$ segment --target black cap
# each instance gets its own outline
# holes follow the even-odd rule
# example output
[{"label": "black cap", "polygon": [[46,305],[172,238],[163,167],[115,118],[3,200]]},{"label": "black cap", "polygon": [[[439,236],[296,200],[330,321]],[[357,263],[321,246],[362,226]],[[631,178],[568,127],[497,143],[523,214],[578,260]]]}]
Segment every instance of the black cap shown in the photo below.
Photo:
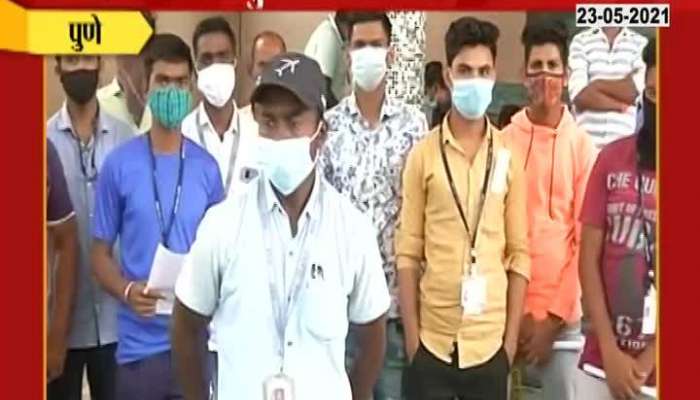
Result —
[{"label": "black cap", "polygon": [[277,86],[289,90],[303,103],[311,109],[316,109],[323,113],[326,108],[326,100],[324,94],[325,79],[317,62],[306,55],[294,52],[289,52],[278,55],[269,62],[262,72],[258,80],[257,85],[251,96],[251,102],[255,102],[256,98],[264,87]]}]

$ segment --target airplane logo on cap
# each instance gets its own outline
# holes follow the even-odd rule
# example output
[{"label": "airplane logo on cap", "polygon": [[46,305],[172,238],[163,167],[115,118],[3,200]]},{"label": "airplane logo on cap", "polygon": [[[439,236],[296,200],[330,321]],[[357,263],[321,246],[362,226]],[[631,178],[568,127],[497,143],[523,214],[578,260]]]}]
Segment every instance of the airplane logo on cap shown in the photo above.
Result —
[{"label": "airplane logo on cap", "polygon": [[296,60],[290,59],[280,59],[281,63],[282,63],[281,67],[275,69],[278,75],[278,77],[282,77],[282,76],[286,70],[290,70],[290,72],[294,75],[296,66],[300,63],[301,60],[297,59]]}]

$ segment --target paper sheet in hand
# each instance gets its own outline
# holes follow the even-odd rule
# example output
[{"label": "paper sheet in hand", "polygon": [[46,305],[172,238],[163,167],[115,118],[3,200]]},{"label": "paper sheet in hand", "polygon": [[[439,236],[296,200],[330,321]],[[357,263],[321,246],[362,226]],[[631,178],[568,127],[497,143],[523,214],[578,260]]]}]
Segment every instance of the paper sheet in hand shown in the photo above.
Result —
[{"label": "paper sheet in hand", "polygon": [[186,254],[175,253],[166,248],[161,244],[159,244],[154,257],[149,278],[147,284],[147,288],[159,291],[167,298],[164,300],[158,300],[156,306],[156,314],[171,314],[174,303],[174,293],[175,283],[182,267]]}]

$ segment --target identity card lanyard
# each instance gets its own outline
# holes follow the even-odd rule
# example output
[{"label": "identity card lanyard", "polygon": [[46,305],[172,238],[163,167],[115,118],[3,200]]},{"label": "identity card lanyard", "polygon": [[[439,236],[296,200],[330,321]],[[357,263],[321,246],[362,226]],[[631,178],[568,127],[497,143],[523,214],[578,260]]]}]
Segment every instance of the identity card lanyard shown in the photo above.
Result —
[{"label": "identity card lanyard", "polygon": [[152,180],[156,213],[160,226],[162,237],[162,243],[164,247],[168,248],[168,242],[180,204],[181,200],[185,153],[184,138],[181,138],[177,185],[174,196],[174,202],[167,225],[165,222],[157,184],[156,169],[156,161],[153,149],[151,134],[147,133],[152,172]]},{"label": "identity card lanyard", "polygon": [[[236,161],[237,152],[241,133],[240,124],[240,116],[238,112],[236,112],[236,122],[237,126],[232,143],[229,158],[229,166],[225,182],[224,193],[228,193],[231,184]],[[204,148],[205,150],[209,151],[206,142],[203,130],[201,124],[201,120],[200,111],[196,115],[196,124],[200,143]]]},{"label": "identity card lanyard", "polygon": [[306,246],[308,237],[315,237],[317,229],[317,219],[311,218],[309,229],[305,229],[300,238],[300,247],[301,251],[297,263],[292,279],[292,284],[289,294],[286,290],[286,273],[283,284],[284,301],[280,299],[278,287],[275,277],[275,267],[272,244],[277,243],[271,235],[271,217],[263,215],[262,209],[260,213],[262,225],[266,257],[266,262],[268,270],[268,280],[270,297],[277,335],[279,340],[279,351],[282,358],[282,363],[280,367],[280,374],[283,374],[284,359],[285,353],[285,333],[292,310],[297,301],[303,284],[304,276],[309,257],[309,250]]},{"label": "identity card lanyard", "polygon": [[93,182],[96,180],[98,171],[97,171],[95,159],[95,154],[97,150],[97,139],[98,135],[96,133],[93,137],[93,142],[91,154],[90,169],[90,173],[88,173],[88,168],[83,157],[83,146],[80,139],[77,135],[72,135],[76,142],[78,151],[78,156],[80,164],[82,174],[84,178],[87,182]]},{"label": "identity card lanyard", "polygon": [[443,138],[443,127],[440,123],[439,133],[440,145],[440,149],[443,163],[453,197],[454,201],[467,234],[471,241],[470,252],[470,274],[477,273],[472,269],[476,262],[476,253],[475,248],[478,232],[478,228],[481,218],[485,201],[486,194],[492,166],[493,150],[493,136],[489,135],[488,149],[484,179],[480,195],[479,206],[477,213],[477,218],[473,233],[470,231],[465,213],[460,202],[458,192],[452,176],[451,171],[446,155]]},{"label": "identity card lanyard", "polygon": [[643,310],[642,329],[641,333],[644,335],[654,335],[656,331],[657,300],[655,284],[655,267],[654,256],[652,248],[652,240],[655,240],[648,231],[646,221],[644,217],[643,200],[643,189],[641,168],[637,168],[637,207],[641,222],[642,228],[641,232],[644,237],[644,256],[647,267],[647,278],[644,285],[645,291]]},{"label": "identity card lanyard", "polygon": [[642,176],[641,172],[638,168],[637,175],[638,186],[637,195],[637,208],[642,224],[642,230],[641,232],[644,237],[644,254],[647,267],[647,275],[648,279],[645,283],[645,290],[648,292],[652,286],[655,286],[655,267],[654,256],[652,246],[652,241],[654,239],[648,230],[646,222],[643,212],[643,199]]}]

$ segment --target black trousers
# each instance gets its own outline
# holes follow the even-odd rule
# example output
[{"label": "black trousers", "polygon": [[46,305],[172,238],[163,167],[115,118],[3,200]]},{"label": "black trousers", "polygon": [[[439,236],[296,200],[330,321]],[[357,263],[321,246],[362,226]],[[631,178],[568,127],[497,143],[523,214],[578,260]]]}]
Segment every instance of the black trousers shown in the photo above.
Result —
[{"label": "black trousers", "polygon": [[115,357],[116,343],[108,345],[86,349],[69,350],[66,356],[63,374],[47,385],[47,400],[82,400],[83,373],[87,368],[87,377],[92,400],[115,400],[115,385],[116,363]]},{"label": "black trousers", "polygon": [[503,347],[488,361],[480,365],[464,369],[457,368],[458,356],[455,344],[455,351],[452,355],[453,363],[448,364],[434,356],[421,344],[411,363],[406,369],[403,379],[403,391],[407,400],[507,400],[508,378],[510,368],[507,355]]}]

